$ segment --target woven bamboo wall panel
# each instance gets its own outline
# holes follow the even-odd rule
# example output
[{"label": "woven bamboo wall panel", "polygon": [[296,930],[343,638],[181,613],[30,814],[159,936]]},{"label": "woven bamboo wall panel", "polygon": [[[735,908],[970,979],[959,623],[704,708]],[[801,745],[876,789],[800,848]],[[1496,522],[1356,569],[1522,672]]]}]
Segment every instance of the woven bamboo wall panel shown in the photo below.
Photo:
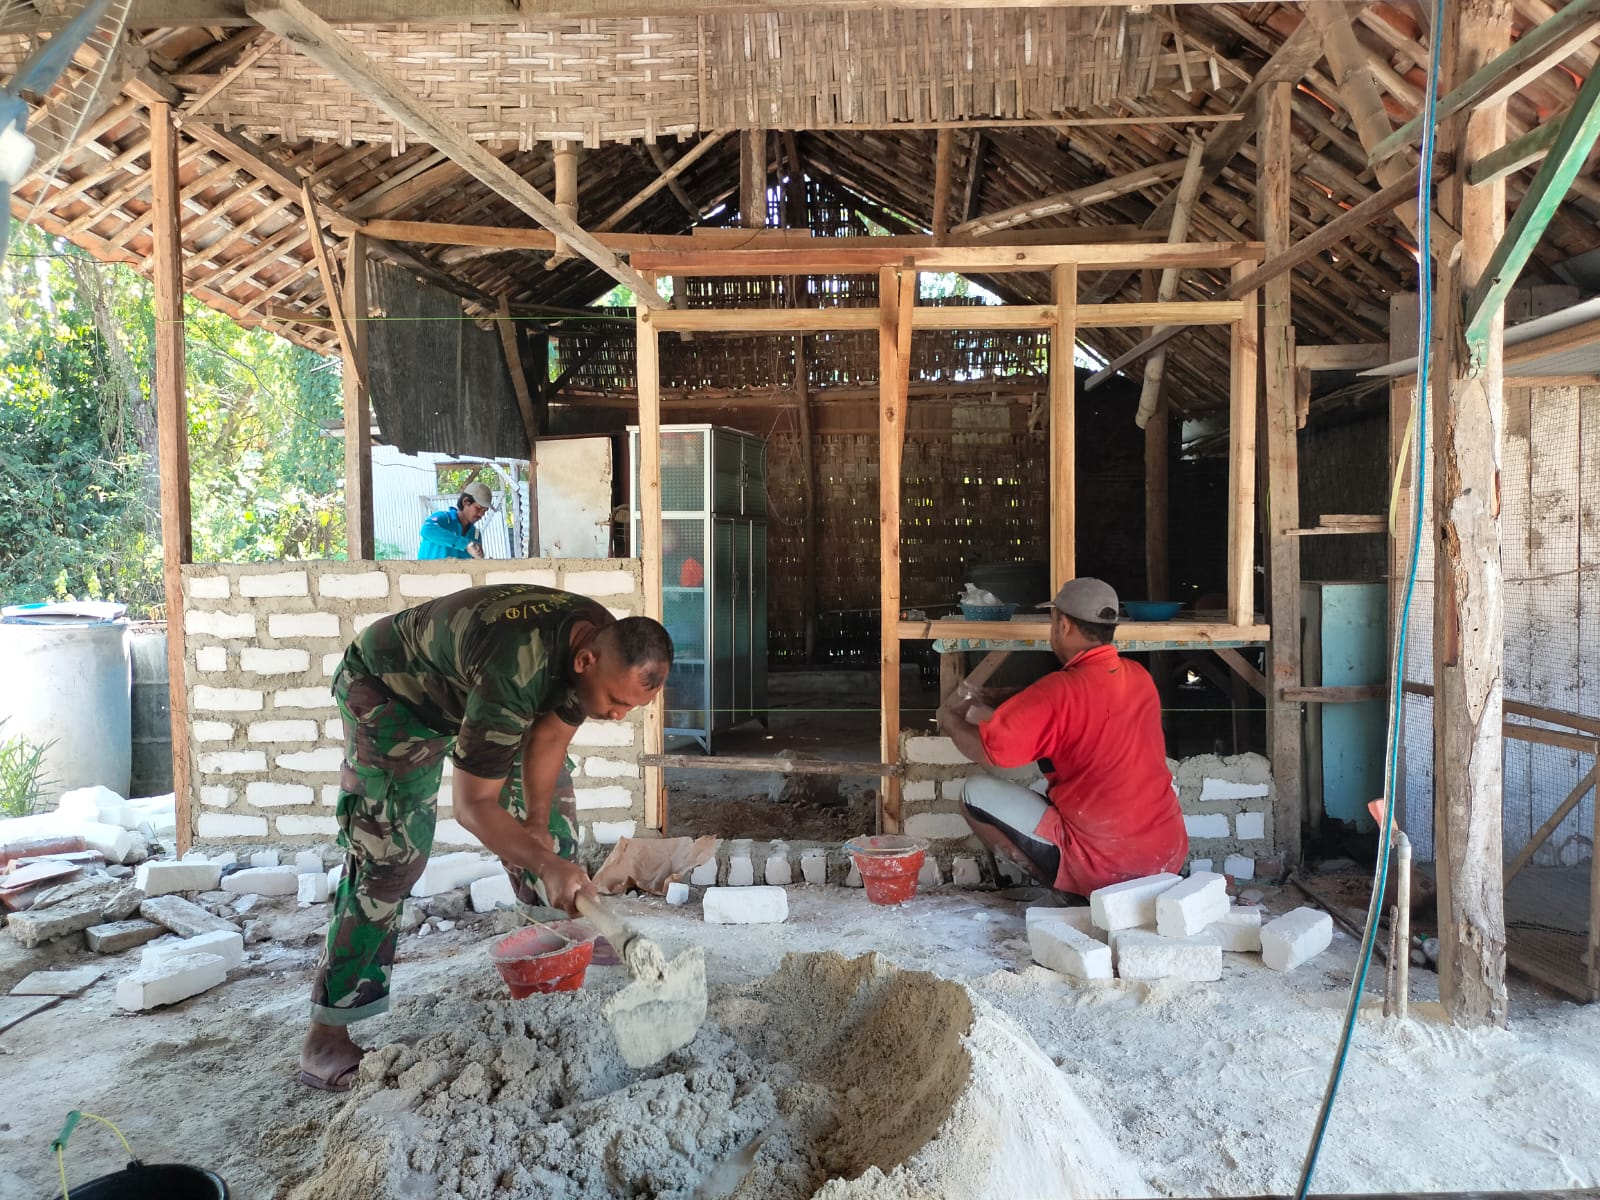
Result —
[{"label": "woven bamboo wall panel", "polygon": [[[1156,18],[1122,9],[1036,8],[963,11],[888,9],[874,12],[720,13],[703,17],[556,19],[509,25],[344,27],[345,38],[477,140],[526,149],[539,142],[570,139],[588,146],[695,133],[725,125],[802,130],[844,123],[949,120],[975,116],[1007,118],[1068,111],[1136,97],[1177,78],[1174,54],[1163,52],[1165,33]],[[261,58],[207,105],[207,118],[283,138],[406,144],[410,135],[369,100],[284,45]]]}]

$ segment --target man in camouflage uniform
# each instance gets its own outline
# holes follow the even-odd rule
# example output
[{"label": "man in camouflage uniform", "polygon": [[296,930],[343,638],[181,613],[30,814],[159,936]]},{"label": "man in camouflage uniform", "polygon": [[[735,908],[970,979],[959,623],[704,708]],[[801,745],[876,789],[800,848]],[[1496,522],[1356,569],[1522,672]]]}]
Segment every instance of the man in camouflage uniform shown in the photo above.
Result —
[{"label": "man in camouflage uniform", "polygon": [[300,1079],[310,1087],[347,1090],[363,1053],[348,1036],[348,1024],[387,1011],[400,908],[431,854],[444,757],[453,762],[453,809],[460,824],[503,860],[522,900],[573,909],[574,896],[594,888],[576,859],[576,819],[566,755],[574,730],[587,718],[616,720],[656,697],[670,668],[673,648],[664,628],[649,618],[616,619],[598,603],[580,596],[531,585],[470,588],[381,619],[362,632],[348,648],[332,684],[347,736],[337,815],[348,857],[313,988],[311,1023],[300,1057]]}]

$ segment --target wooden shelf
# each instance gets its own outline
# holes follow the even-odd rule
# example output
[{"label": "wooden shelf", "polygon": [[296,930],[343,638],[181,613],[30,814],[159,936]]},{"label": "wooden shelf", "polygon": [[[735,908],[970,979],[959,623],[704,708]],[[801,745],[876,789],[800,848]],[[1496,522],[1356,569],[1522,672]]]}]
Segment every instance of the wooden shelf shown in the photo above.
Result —
[{"label": "wooden shelf", "polygon": [[[936,651],[945,652],[969,650],[1049,650],[1049,618],[1014,619],[1010,621],[970,621],[958,618],[930,620],[900,620],[897,630],[901,639],[934,639]],[[1115,643],[1119,649],[1132,650],[1250,646],[1265,643],[1270,639],[1270,627],[1265,624],[1235,625],[1224,622],[1193,620],[1153,622],[1122,622],[1117,629]]]}]

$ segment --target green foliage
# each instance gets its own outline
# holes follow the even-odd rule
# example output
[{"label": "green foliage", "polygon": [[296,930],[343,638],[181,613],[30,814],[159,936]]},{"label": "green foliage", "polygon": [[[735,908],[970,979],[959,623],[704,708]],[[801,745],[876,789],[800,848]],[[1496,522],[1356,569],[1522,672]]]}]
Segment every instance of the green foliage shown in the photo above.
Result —
[{"label": "green foliage", "polygon": [[43,774],[43,757],[54,742],[35,743],[23,736],[3,738],[5,721],[0,719],[0,817],[21,817],[33,812],[43,791],[51,782]]}]

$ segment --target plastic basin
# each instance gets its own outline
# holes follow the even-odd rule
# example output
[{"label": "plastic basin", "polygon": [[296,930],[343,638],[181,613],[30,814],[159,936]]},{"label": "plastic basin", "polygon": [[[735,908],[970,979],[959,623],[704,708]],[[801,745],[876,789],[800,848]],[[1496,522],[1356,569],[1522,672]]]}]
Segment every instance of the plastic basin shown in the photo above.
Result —
[{"label": "plastic basin", "polygon": [[1122,606],[1130,618],[1136,621],[1160,621],[1173,619],[1182,607],[1182,601],[1131,601],[1123,601]]},{"label": "plastic basin", "polygon": [[900,835],[879,835],[856,838],[845,844],[862,879],[867,898],[872,904],[895,905],[910,900],[916,893],[919,873],[925,861],[925,846],[916,839]]},{"label": "plastic basin", "polygon": [[145,1164],[133,1163],[123,1170],[69,1187],[72,1200],[228,1200],[229,1192],[222,1178],[209,1170],[178,1164]]},{"label": "plastic basin", "polygon": [[514,999],[521,999],[534,994],[577,990],[582,987],[594,951],[594,936],[586,927],[576,928],[573,921],[521,929],[498,942],[491,951],[491,957],[499,974],[508,986]]}]

